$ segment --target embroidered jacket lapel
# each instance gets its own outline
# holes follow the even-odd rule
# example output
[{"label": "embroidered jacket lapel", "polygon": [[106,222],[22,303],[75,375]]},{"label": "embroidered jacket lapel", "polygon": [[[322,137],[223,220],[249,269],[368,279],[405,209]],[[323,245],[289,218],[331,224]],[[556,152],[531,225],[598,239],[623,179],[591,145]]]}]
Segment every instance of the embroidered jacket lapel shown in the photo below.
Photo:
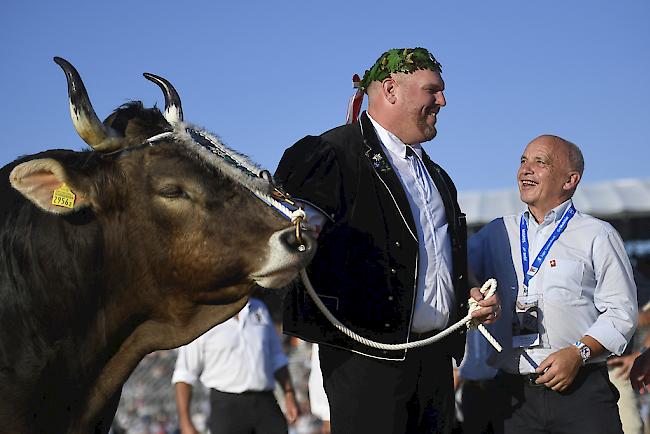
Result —
[{"label": "embroidered jacket lapel", "polygon": [[[383,150],[373,126],[365,111],[364,111],[359,119],[359,123],[366,148],[364,158],[366,158],[393,198],[398,209],[405,223],[416,241],[417,241],[417,232],[410,207],[402,185]],[[380,161],[384,163],[390,170],[382,170]]]}]

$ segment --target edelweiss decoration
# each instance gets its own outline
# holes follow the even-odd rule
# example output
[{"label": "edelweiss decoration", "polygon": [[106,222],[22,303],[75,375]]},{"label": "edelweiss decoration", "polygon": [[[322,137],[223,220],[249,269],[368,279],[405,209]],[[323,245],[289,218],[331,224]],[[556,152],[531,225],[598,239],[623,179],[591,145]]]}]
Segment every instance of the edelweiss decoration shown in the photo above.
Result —
[{"label": "edelweiss decoration", "polygon": [[382,173],[387,172],[391,170],[391,167],[388,163],[383,157],[380,153],[375,153],[371,158],[373,165],[374,168]]}]

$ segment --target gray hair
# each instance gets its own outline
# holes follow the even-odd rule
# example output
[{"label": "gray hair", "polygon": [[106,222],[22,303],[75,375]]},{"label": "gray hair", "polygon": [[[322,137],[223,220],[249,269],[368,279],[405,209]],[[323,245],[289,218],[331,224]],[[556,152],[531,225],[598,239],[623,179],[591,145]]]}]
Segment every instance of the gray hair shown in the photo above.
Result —
[{"label": "gray hair", "polygon": [[564,140],[567,146],[569,161],[573,170],[579,171],[580,176],[582,176],[584,171],[584,160],[583,155],[579,147],[574,143],[567,140]]}]

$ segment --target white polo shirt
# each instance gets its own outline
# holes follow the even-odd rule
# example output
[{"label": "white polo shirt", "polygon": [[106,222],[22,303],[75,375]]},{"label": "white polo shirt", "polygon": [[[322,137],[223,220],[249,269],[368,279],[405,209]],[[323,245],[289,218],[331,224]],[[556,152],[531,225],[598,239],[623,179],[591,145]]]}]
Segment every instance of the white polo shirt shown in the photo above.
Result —
[{"label": "white polo shirt", "polygon": [[241,393],[247,391],[273,391],[275,382],[274,374],[277,370],[287,365],[288,361],[282,350],[279,337],[274,327],[268,310],[262,301],[251,298],[238,315],[214,327],[187,345],[180,347],[171,383],[183,382],[194,385],[198,379],[207,387],[230,393]]}]

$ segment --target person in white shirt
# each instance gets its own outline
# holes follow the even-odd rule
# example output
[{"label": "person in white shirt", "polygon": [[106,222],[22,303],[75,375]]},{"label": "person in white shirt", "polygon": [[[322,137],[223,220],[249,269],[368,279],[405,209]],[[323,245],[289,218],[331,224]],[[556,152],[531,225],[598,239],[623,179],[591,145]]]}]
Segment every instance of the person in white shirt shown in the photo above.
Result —
[{"label": "person in white shirt", "polygon": [[634,332],[637,316],[636,288],[630,263],[620,236],[610,224],[576,210],[571,199],[582,176],[584,163],[581,151],[576,145],[557,136],[543,135],[529,143],[522,155],[517,177],[521,200],[527,205],[522,213],[497,219],[486,226],[469,240],[470,269],[478,278],[497,277],[503,312],[498,321],[489,327],[501,341],[505,351],[498,355],[479,340],[468,341],[467,360],[475,360],[475,367],[487,362],[495,371],[496,392],[489,404],[498,421],[494,429],[505,434],[594,432],[601,433],[622,433],[617,405],[618,393],[609,380],[605,360],[612,354],[621,355]]},{"label": "person in white shirt", "polygon": [[[216,326],[185,346],[180,347],[172,379],[175,389],[181,434],[193,434],[197,433],[191,418],[190,409],[193,385],[198,381],[210,389],[210,404],[211,412],[208,423],[211,434],[253,433],[264,434],[288,433],[287,422],[294,423],[298,415],[298,408],[293,387],[287,366],[288,360],[282,350],[280,341],[267,308],[261,300],[252,297],[236,316]],[[280,384],[285,398],[286,420],[273,394],[275,380]]]},{"label": "person in white shirt", "polygon": [[330,416],[329,403],[324,388],[322,375],[318,353],[318,344],[313,344],[310,360],[310,371],[308,379],[308,388],[311,413],[322,421],[321,434],[330,434]]}]

